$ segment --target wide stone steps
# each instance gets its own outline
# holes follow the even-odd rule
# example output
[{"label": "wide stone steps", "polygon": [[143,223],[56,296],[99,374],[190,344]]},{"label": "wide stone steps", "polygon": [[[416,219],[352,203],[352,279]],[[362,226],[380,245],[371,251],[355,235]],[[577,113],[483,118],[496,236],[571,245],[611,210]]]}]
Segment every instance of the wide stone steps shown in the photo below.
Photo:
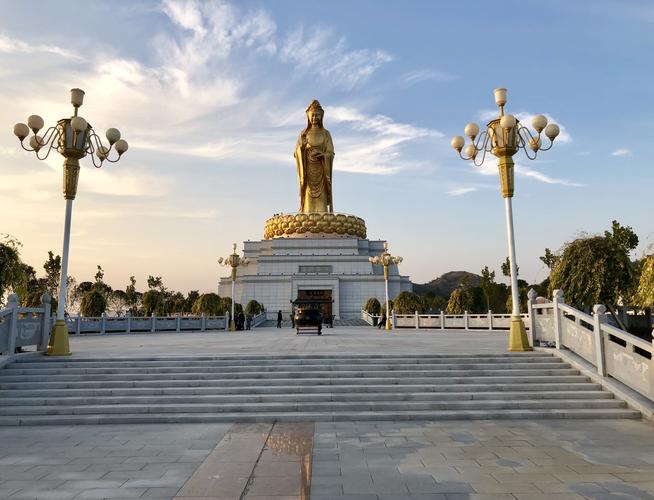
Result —
[{"label": "wide stone steps", "polygon": [[6,397],[2,399],[4,405],[21,406],[114,405],[208,404],[261,403],[275,403],[286,402],[299,403],[316,402],[320,403],[329,402],[417,401],[432,402],[471,400],[497,400],[518,398],[529,400],[551,399],[582,400],[590,399],[597,400],[612,399],[611,393],[599,391],[569,391],[563,392],[544,391],[540,392],[513,392],[451,393],[429,392],[395,393],[299,394],[204,395],[198,396],[176,395],[156,396],[130,396],[78,397],[63,395],[59,397]]},{"label": "wide stone steps", "polygon": [[431,355],[398,354],[350,355],[290,355],[154,356],[126,358],[24,358],[0,371],[0,425],[80,424],[91,423],[248,422],[278,420],[321,420],[533,418],[639,418],[639,414],[565,363],[545,352],[519,354]]},{"label": "wide stone steps", "polygon": [[476,410],[426,411],[422,412],[398,410],[394,411],[328,412],[291,412],[231,413],[136,414],[67,415],[7,416],[0,416],[0,425],[72,425],[95,424],[132,424],[155,423],[213,423],[295,421],[364,421],[387,420],[428,420],[432,421],[447,420],[465,420],[520,419],[524,420],[545,419],[636,419],[641,417],[639,411],[624,409],[546,409],[530,410],[526,409],[496,410]]}]

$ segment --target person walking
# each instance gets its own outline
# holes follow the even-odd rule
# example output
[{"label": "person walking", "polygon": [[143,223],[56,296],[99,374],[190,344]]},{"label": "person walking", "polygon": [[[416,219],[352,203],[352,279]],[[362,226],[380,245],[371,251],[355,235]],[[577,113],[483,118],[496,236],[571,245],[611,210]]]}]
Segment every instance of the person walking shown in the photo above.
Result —
[{"label": "person walking", "polygon": [[281,328],[282,326],[283,317],[282,312],[281,310],[278,310],[277,317],[277,328]]}]

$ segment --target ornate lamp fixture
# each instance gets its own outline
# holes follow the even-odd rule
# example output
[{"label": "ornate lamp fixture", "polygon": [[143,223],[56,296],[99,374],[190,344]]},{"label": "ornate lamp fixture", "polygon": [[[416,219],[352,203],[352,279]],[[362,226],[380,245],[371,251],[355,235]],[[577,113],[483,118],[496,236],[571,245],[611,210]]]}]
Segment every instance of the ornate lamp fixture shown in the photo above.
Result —
[{"label": "ornate lamp fixture", "polygon": [[233,253],[225,258],[221,257],[218,259],[218,263],[227,267],[231,267],[231,302],[230,325],[230,331],[235,331],[234,310],[235,312],[235,284],[237,268],[246,266],[249,264],[249,260],[245,257],[240,257],[236,252],[237,243],[233,243]]},{"label": "ornate lamp fixture", "polygon": [[[498,158],[498,163],[501,187],[505,203],[509,255],[511,271],[512,317],[509,340],[509,351],[526,351],[531,350],[524,325],[520,316],[512,208],[511,198],[514,194],[514,167],[513,156],[522,148],[529,160],[535,159],[539,151],[549,150],[560,131],[559,127],[553,123],[548,124],[547,118],[543,115],[537,115],[531,120],[535,133],[522,125],[513,115],[505,114],[504,107],[507,101],[507,88],[498,88],[494,90],[495,103],[499,108],[499,116],[488,123],[486,129],[480,134],[479,125],[470,122],[465,128],[464,132],[470,139],[470,144],[466,146],[464,136],[455,136],[450,143],[463,160],[472,160],[475,165],[481,166],[488,151]],[[542,133],[551,141],[547,147],[542,147]]]},{"label": "ornate lamp fixture", "polygon": [[388,288],[389,266],[403,262],[403,258],[399,256],[392,256],[388,251],[388,243],[384,241],[384,251],[380,256],[369,257],[369,262],[374,265],[382,265],[384,271],[385,289],[386,311],[386,317],[385,330],[391,330],[389,297]]},{"label": "ornate lamp fixture", "polygon": [[[72,209],[72,203],[76,195],[80,169],[79,160],[90,154],[95,167],[100,168],[105,160],[115,164],[128,149],[128,143],[122,139],[119,131],[111,127],[105,132],[109,147],[105,146],[90,124],[77,113],[83,103],[84,91],[76,88],[71,90],[71,102],[74,108],[74,116],[58,120],[57,125],[49,128],[42,136],[37,134],[44,127],[44,120],[38,115],[30,115],[26,123],[17,123],[12,130],[20,141],[22,149],[35,153],[38,159],[45,160],[54,148],[64,157],[63,182],[63,191],[66,202],[66,210],[60,287],[56,322],[49,340],[47,355],[70,355],[68,333],[64,318],[64,309],[66,294],[66,285]],[[28,141],[29,147],[25,146],[24,142],[31,130],[33,134]],[[118,154],[113,159],[109,158],[113,150]]]}]

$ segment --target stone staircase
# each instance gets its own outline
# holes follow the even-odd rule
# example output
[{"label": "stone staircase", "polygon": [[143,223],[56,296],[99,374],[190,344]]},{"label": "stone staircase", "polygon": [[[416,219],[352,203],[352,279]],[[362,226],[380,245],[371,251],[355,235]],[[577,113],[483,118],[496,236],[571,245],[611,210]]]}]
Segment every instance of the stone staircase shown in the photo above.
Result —
[{"label": "stone staircase", "polygon": [[518,419],[557,418],[640,418],[640,414],[548,352],[513,354],[435,355],[359,355],[355,354],[173,356],[146,356],[126,358],[24,358],[0,370],[0,425],[134,423],[370,420]]}]

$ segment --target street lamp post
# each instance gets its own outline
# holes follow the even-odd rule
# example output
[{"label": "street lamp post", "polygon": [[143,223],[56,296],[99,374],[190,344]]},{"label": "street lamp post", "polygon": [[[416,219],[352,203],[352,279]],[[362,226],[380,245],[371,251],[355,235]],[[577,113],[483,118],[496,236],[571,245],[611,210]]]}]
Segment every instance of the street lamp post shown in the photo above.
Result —
[{"label": "street lamp post", "polygon": [[[80,169],[79,160],[90,154],[95,167],[100,168],[105,160],[114,163],[128,150],[128,143],[122,139],[119,130],[110,127],[105,133],[110,147],[104,146],[100,138],[89,123],[77,113],[83,103],[84,95],[83,89],[71,89],[71,102],[74,108],[74,113],[72,117],[58,120],[57,125],[51,127],[41,136],[37,133],[44,127],[44,121],[39,115],[31,115],[25,123],[17,123],[13,130],[25,151],[34,152],[39,160],[45,160],[54,148],[64,157],[63,172],[63,191],[66,204],[61,276],[56,321],[49,340],[47,354],[55,356],[70,354],[67,328],[64,316],[66,294],[72,206],[77,190]],[[24,146],[24,141],[32,130],[33,135],[29,138],[29,147]],[[108,158],[113,149],[118,156],[113,159]]]},{"label": "street lamp post", "polygon": [[386,317],[385,330],[391,330],[390,313],[389,294],[388,289],[389,267],[394,264],[398,264],[402,262],[404,258],[397,256],[392,256],[388,251],[388,243],[384,241],[384,251],[380,256],[369,257],[369,262],[374,265],[382,265],[384,273],[385,287],[386,313]]},{"label": "street lamp post", "polygon": [[235,331],[234,313],[235,311],[235,286],[237,267],[246,267],[249,263],[248,257],[240,257],[236,252],[237,243],[233,243],[233,253],[225,258],[219,257],[218,263],[226,266],[231,267],[231,300],[230,331]]},{"label": "street lamp post", "polygon": [[[505,114],[504,107],[507,101],[507,89],[498,87],[494,92],[496,104],[499,108],[499,116],[488,123],[486,129],[479,135],[479,125],[470,122],[465,128],[465,133],[470,139],[471,143],[464,148],[465,140],[463,136],[455,136],[450,143],[463,160],[472,160],[477,167],[482,165],[488,151],[498,158],[499,173],[502,192],[504,198],[511,280],[512,306],[512,313],[509,340],[509,351],[528,351],[532,349],[529,345],[524,324],[520,314],[512,207],[511,199],[514,194],[514,166],[513,157],[520,149],[524,150],[528,159],[532,160],[536,158],[538,152],[549,150],[560,131],[559,127],[553,123],[548,124],[547,118],[543,115],[537,115],[532,120],[533,133],[519,122],[513,115]],[[543,148],[541,137],[542,132],[550,141],[549,147]],[[482,152],[480,161],[477,153]]]}]

